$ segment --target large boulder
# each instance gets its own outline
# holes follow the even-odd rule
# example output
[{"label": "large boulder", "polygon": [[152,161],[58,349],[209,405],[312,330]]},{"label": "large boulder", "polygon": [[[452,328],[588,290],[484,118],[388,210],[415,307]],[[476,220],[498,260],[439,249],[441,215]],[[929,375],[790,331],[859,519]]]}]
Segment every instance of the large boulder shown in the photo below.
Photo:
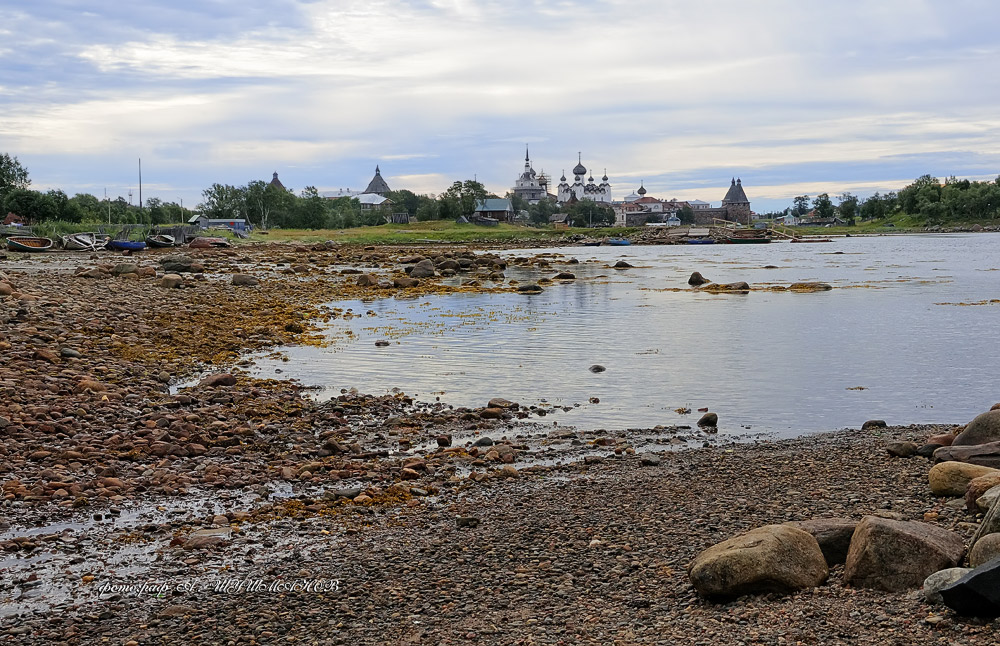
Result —
[{"label": "large boulder", "polygon": [[692,273],[688,280],[688,284],[694,286],[698,286],[706,284],[712,282],[703,277],[698,271]]},{"label": "large boulder", "polygon": [[976,542],[970,551],[969,558],[969,565],[974,568],[1000,557],[1000,533],[993,533],[984,536]]},{"label": "large boulder", "polygon": [[989,511],[1000,497],[1000,485],[998,485],[985,492],[981,497],[976,500],[976,510],[985,514]]},{"label": "large boulder", "polygon": [[970,542],[970,548],[975,547],[979,540],[986,536],[996,533],[1000,533],[1000,504],[994,503],[986,513],[982,521],[973,536]]},{"label": "large boulder", "polygon": [[992,488],[1000,485],[1000,472],[977,477],[970,481],[965,495],[966,507],[969,511],[976,512],[978,511],[977,501]]},{"label": "large boulder", "polygon": [[815,538],[829,567],[845,563],[852,537],[858,523],[854,520],[835,518],[821,518],[811,520],[788,522],[787,524],[807,532]]},{"label": "large boulder", "polygon": [[198,264],[192,257],[185,255],[173,255],[164,257],[160,262],[161,266],[166,273],[196,273],[203,271],[203,267]]},{"label": "large boulder", "polygon": [[[928,479],[932,492],[938,496],[964,496],[971,481],[976,478],[985,475],[998,472],[998,470],[983,466],[961,462],[950,461],[938,463],[931,468],[928,475]],[[940,451],[945,449],[940,449],[934,453],[936,459]]]},{"label": "large boulder", "polygon": [[415,279],[433,277],[435,274],[435,264],[429,259],[424,259],[413,266],[409,273],[409,276]]},{"label": "large boulder", "polygon": [[786,525],[770,525],[761,527],[708,548],[696,557],[688,569],[689,578],[699,594],[710,597],[732,597],[748,594],[768,592],[788,593],[817,586],[824,582],[828,575],[827,565],[816,539],[808,532]]},{"label": "large boulder", "polygon": [[1000,410],[991,410],[976,417],[966,426],[965,430],[958,434],[953,441],[953,446],[962,446],[986,444],[993,442],[1000,442]]},{"label": "large boulder", "polygon": [[964,462],[993,468],[1000,469],[1000,441],[976,445],[955,445],[942,447],[934,451],[933,456],[935,461],[939,462],[952,461]]},{"label": "large boulder", "polygon": [[255,286],[259,284],[259,280],[255,277],[247,274],[238,273],[233,275],[231,280],[233,286]]},{"label": "large boulder", "polygon": [[943,599],[943,603],[960,615],[970,616],[991,617],[1000,616],[1000,559],[996,559],[976,568],[951,585],[942,589],[940,593]]},{"label": "large boulder", "polygon": [[898,521],[868,515],[860,522],[855,530],[845,564],[844,581],[851,585],[888,591],[898,591],[919,587],[929,575],[940,570],[958,566],[964,554],[964,542],[958,534],[933,525],[918,522]]}]

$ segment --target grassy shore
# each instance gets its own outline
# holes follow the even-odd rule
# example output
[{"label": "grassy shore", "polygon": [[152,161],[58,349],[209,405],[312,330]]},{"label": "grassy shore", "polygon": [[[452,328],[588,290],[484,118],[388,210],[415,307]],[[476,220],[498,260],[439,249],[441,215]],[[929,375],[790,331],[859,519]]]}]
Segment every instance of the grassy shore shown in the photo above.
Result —
[{"label": "grassy shore", "polygon": [[428,221],[405,224],[393,224],[345,229],[298,230],[294,229],[273,229],[265,233],[259,231],[252,234],[251,240],[257,241],[302,242],[320,242],[328,240],[339,242],[363,244],[398,244],[436,242],[503,242],[507,241],[557,239],[567,235],[580,234],[595,237],[616,237],[635,232],[637,228],[568,229],[560,230],[503,224],[491,228],[469,224],[460,224],[450,221]]}]

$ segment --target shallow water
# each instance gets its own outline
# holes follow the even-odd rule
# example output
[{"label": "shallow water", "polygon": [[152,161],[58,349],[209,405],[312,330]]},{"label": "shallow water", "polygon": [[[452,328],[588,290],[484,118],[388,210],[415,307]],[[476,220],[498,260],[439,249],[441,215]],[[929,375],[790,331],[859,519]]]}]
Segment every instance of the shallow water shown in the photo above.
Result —
[{"label": "shallow water", "polygon": [[[546,287],[542,294],[461,294],[405,300],[337,302],[360,316],[332,324],[333,348],[282,348],[288,360],[256,356],[257,375],[296,379],[321,388],[318,397],[334,397],[347,387],[378,395],[396,388],[425,401],[437,398],[456,406],[481,406],[497,395],[523,404],[580,405],[546,419],[583,428],[619,429],[694,423],[702,406],[720,414],[720,433],[766,432],[785,437],[858,425],[874,417],[893,424],[965,422],[1000,399],[992,381],[1000,352],[995,341],[1000,304],[957,305],[1000,299],[1000,234],[838,238],[827,244],[800,244],[571,248],[509,252],[511,256],[551,251],[580,259],[580,264],[537,271],[510,269],[506,275],[524,282],[569,269],[579,280]],[[819,293],[753,292],[744,296],[688,292],[686,280],[694,270],[717,282],[747,281],[756,286],[807,281],[828,282],[837,289]],[[620,272],[609,267],[622,258],[636,267]],[[607,367],[605,373],[590,373],[592,363]],[[374,347],[379,338],[391,340],[390,347]],[[688,416],[674,412],[681,407],[694,409]]]}]

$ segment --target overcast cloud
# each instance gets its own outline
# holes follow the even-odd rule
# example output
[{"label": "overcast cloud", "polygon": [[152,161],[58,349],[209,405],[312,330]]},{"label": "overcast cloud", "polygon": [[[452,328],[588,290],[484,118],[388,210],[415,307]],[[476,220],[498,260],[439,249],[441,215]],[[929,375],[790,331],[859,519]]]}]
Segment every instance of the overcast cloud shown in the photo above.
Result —
[{"label": "overcast cloud", "polygon": [[143,194],[193,205],[211,182],[242,184],[278,172],[287,187],[363,188],[378,163],[392,187],[437,194],[455,180],[476,177],[500,195],[511,186],[523,163],[523,145],[529,142],[535,166],[557,177],[575,164],[578,150],[597,176],[607,170],[618,199],[643,182],[653,196],[719,202],[732,176],[741,176],[756,211],[785,207],[796,194],[850,190],[864,194],[900,187],[921,174],[994,177],[1000,172],[1000,89],[994,69],[1000,48],[1000,12],[987,0],[764,1],[528,0],[325,1],[255,0],[90,1],[33,0],[9,2],[0,7],[0,151],[16,155],[29,168],[35,187],[118,196],[137,186],[136,158],[143,157]]}]

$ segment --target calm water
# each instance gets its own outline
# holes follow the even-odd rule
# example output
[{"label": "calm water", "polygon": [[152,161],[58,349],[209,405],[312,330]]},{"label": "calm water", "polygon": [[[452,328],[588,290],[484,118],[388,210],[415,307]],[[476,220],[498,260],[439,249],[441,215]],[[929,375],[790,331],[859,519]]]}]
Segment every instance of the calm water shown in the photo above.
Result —
[{"label": "calm water", "polygon": [[[527,404],[547,403],[580,407],[547,419],[584,428],[633,428],[693,422],[702,406],[719,413],[721,433],[770,432],[784,437],[857,425],[876,417],[891,423],[965,422],[1000,399],[1000,389],[994,387],[1000,349],[996,341],[1000,304],[951,305],[1000,299],[1000,234],[838,238],[829,244],[800,244],[571,248],[548,250],[579,259],[576,282],[550,286],[536,296],[460,294],[446,297],[337,303],[363,316],[334,323],[329,331],[338,342],[331,348],[284,348],[288,361],[257,357],[258,375],[296,378],[321,388],[320,397],[335,397],[343,387],[378,394],[397,388],[428,402],[436,397],[455,406],[482,406],[495,395]],[[665,291],[682,287],[693,270],[714,281],[786,284],[810,280],[828,282],[838,289],[816,294],[753,292],[744,296]],[[508,277],[523,280],[553,275],[564,266],[538,273],[508,270]],[[637,267],[620,273],[607,267],[621,258]],[[608,371],[595,375],[587,369],[601,363]],[[679,406],[696,409],[690,416],[676,414]],[[391,347],[375,348],[377,339],[392,340]]]}]

